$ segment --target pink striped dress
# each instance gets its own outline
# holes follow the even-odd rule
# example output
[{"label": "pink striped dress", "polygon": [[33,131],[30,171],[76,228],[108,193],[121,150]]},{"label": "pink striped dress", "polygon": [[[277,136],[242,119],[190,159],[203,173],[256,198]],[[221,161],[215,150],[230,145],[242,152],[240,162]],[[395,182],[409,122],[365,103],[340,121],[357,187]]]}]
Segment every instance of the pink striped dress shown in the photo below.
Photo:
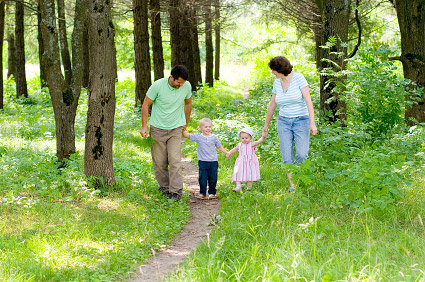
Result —
[{"label": "pink striped dress", "polygon": [[252,143],[244,144],[239,142],[238,147],[239,155],[235,162],[234,170],[232,177],[232,181],[242,182],[251,181],[256,181],[260,179],[260,175],[259,164],[258,159],[255,153],[255,147],[252,147]]}]

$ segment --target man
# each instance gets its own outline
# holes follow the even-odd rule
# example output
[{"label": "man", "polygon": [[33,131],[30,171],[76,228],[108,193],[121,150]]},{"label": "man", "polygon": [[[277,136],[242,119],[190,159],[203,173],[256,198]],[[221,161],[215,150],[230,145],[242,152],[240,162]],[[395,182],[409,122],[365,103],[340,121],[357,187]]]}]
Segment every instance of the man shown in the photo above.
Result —
[{"label": "man", "polygon": [[183,186],[181,156],[182,156],[181,147],[182,131],[186,128],[189,121],[192,106],[191,89],[191,84],[187,80],[188,76],[188,72],[185,66],[177,65],[171,71],[171,75],[167,78],[156,80],[148,90],[142,106],[142,128],[140,133],[143,138],[148,137],[147,123],[149,108],[152,104],[152,109],[150,121],[150,135],[154,141],[151,150],[155,176],[161,191],[166,196],[176,200],[180,200],[182,193]]}]

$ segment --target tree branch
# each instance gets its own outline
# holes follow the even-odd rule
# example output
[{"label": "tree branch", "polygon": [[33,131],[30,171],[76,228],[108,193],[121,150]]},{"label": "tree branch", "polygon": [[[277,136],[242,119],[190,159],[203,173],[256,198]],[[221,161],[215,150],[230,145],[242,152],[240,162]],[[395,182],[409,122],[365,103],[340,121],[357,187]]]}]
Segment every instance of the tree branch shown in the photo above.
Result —
[{"label": "tree branch", "polygon": [[358,28],[358,39],[356,44],[353,50],[348,57],[348,58],[352,58],[356,53],[358,50],[361,43],[361,38],[362,32],[361,23],[359,17],[359,11],[358,13],[359,8],[359,4],[360,0],[356,0],[356,4],[355,17]]}]

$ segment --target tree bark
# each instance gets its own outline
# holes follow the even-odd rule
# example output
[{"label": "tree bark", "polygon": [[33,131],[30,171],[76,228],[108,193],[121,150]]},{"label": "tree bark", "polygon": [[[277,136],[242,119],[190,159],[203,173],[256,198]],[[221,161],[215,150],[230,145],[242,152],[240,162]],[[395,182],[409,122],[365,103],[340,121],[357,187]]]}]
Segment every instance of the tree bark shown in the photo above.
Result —
[{"label": "tree bark", "polygon": [[181,64],[181,58],[178,57],[181,53],[181,46],[180,23],[180,0],[170,0],[169,9],[169,21],[170,29],[171,51],[171,65],[173,66]]},{"label": "tree bark", "polygon": [[213,51],[212,32],[212,17],[211,4],[211,0],[207,0],[205,3],[204,9],[205,19],[205,29],[206,59],[205,82],[205,83],[209,85],[209,87],[213,87],[213,80],[214,82],[213,75],[214,68],[213,63],[213,55],[214,49]]},{"label": "tree bark", "polygon": [[89,67],[90,60],[89,60],[88,39],[87,20],[85,17],[84,22],[83,34],[82,45],[82,87],[86,88],[88,87],[89,79],[89,71],[90,65]]},{"label": "tree bark", "polygon": [[214,24],[215,38],[215,62],[214,66],[215,68],[214,75],[214,79],[219,81],[220,77],[220,8],[221,8],[220,4],[220,0],[215,0],[215,20]]},{"label": "tree bark", "polygon": [[65,80],[68,86],[71,82],[72,71],[71,62],[68,44],[66,28],[66,27],[65,5],[64,0],[57,0],[58,14],[58,24],[59,30],[60,46],[62,62],[64,70],[65,76]]},{"label": "tree bark", "polygon": [[10,78],[11,76],[15,77],[16,71],[16,58],[15,39],[14,34],[10,33],[9,33],[7,37],[8,45],[8,70],[7,77]]},{"label": "tree bark", "polygon": [[201,67],[200,52],[198,35],[198,5],[193,5],[191,9],[191,18],[190,16],[191,21],[190,25],[191,29],[189,32],[191,33],[192,37],[191,37],[193,57],[193,69],[194,75],[193,73],[195,88],[196,91],[196,87],[202,84],[202,74]]},{"label": "tree bark", "polygon": [[47,87],[46,72],[46,67],[43,60],[44,48],[43,38],[41,30],[41,13],[40,0],[38,0],[37,3],[37,21],[38,37],[37,35],[38,43],[39,66],[40,72],[40,82],[41,88],[43,88]]},{"label": "tree bark", "polygon": [[154,81],[164,77],[164,60],[163,55],[162,38],[161,29],[160,0],[150,0],[151,23],[152,43],[153,56],[154,74]]},{"label": "tree bark", "polygon": [[82,47],[81,49],[82,40],[84,12],[84,0],[76,0],[75,7],[74,29],[72,36],[72,46],[73,54],[72,61],[74,69],[70,85],[67,84],[61,71],[60,52],[58,37],[58,30],[56,25],[55,6],[55,0],[40,0],[42,22],[41,29],[45,50],[43,58],[46,66],[46,77],[55,117],[56,135],[57,159],[61,162],[75,152],[75,135],[74,128],[76,112],[81,89],[82,71]]},{"label": "tree bark", "polygon": [[18,98],[22,96],[28,97],[25,66],[25,53],[24,30],[24,5],[23,0],[16,0],[15,17],[15,41],[16,63],[16,71],[15,75],[16,91],[16,97]]},{"label": "tree bark", "polygon": [[[425,90],[425,5],[425,0],[396,0],[395,3],[401,36],[401,60],[403,67],[404,77],[413,81],[417,87],[421,87]],[[405,110],[405,119],[408,125],[412,125],[415,123],[412,119],[422,123],[425,122],[425,91],[422,89],[422,94],[418,101],[411,106],[407,106]],[[406,99],[410,100],[414,97],[406,97]]]},{"label": "tree bark", "polygon": [[111,8],[112,4],[110,0],[94,0],[88,1],[87,14],[90,67],[89,73],[88,104],[87,120],[85,141],[84,173],[88,177],[95,177],[95,185],[99,187],[103,184],[111,185],[115,184],[113,168],[113,132],[116,98],[115,100],[116,61],[116,52],[114,44],[115,29],[112,23],[112,19]]},{"label": "tree bark", "polygon": [[0,43],[1,41],[0,48],[0,109],[4,109],[4,98],[3,75],[3,55],[2,57],[3,51],[3,41],[4,37],[5,17],[5,2],[3,1],[4,2],[0,2]]},{"label": "tree bark", "polygon": [[180,22],[179,27],[180,29],[179,34],[184,36],[180,42],[180,46],[179,63],[186,66],[188,70],[188,80],[191,84],[192,88],[192,91],[196,91],[197,85],[195,77],[195,71],[193,53],[193,48],[194,34],[192,33],[193,29],[192,15],[193,11],[194,0],[186,1],[181,3],[180,12]]},{"label": "tree bark", "polygon": [[148,0],[133,0],[134,31],[134,64],[136,80],[135,106],[141,106],[148,90],[151,85],[151,68],[149,48],[148,7]]},{"label": "tree bark", "polygon": [[[329,48],[322,49],[319,53],[320,65],[320,70],[329,69],[334,72],[338,72],[345,69],[345,59],[347,55],[347,51],[344,44],[348,39],[348,31],[351,0],[316,0],[317,4],[321,13],[322,22],[321,33],[321,47],[334,38],[336,42]],[[339,77],[326,74],[321,76],[320,81],[320,109],[325,118],[330,122],[340,121],[344,126],[346,118],[346,103],[340,99],[340,95],[345,89],[337,89],[337,85],[345,80],[345,76]],[[334,53],[340,53],[339,55]]]}]

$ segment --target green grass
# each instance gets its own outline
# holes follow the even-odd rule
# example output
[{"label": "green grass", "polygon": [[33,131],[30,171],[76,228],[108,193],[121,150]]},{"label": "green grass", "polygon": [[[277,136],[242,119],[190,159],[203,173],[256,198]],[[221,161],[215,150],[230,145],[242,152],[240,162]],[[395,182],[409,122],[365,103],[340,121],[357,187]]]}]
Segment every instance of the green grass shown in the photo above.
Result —
[{"label": "green grass", "polygon": [[[401,128],[392,135],[378,140],[371,140],[369,135],[357,131],[356,125],[352,123],[351,128],[342,129],[321,126],[321,135],[312,138],[310,162],[301,167],[286,167],[294,171],[298,188],[295,194],[287,194],[288,183],[284,167],[280,163],[277,136],[275,130],[271,130],[268,139],[258,147],[262,179],[254,184],[253,190],[242,194],[232,192],[233,184],[230,179],[234,161],[220,157],[219,180],[220,213],[215,228],[207,239],[167,281],[377,281],[425,281],[425,267],[424,220],[425,214],[424,144],[425,131],[419,127],[410,130]],[[242,124],[249,124],[258,137],[262,127],[268,94],[267,88],[261,86],[251,92],[252,97],[246,101],[233,101],[222,100],[223,109],[211,112],[209,116],[214,122],[213,130],[223,142],[224,148],[230,148],[237,142],[236,133]],[[214,101],[227,90],[219,87],[200,93],[194,107],[196,117],[198,111],[204,114]],[[194,151],[193,143],[187,142],[187,151]],[[222,114],[228,110],[233,114]]]},{"label": "green grass", "polygon": [[[379,139],[373,139],[352,121],[345,130],[319,124],[320,135],[312,138],[309,161],[303,166],[281,166],[278,143],[273,120],[269,136],[258,148],[262,178],[249,193],[233,193],[230,179],[235,158],[227,159],[219,152],[219,179],[220,215],[210,222],[216,226],[204,243],[192,253],[182,266],[168,277],[169,281],[425,281],[425,226],[425,180],[424,176],[425,146],[425,131],[422,127],[408,128],[398,127]],[[134,82],[126,80],[117,85],[117,109],[114,140],[114,166],[117,185],[99,190],[92,189],[83,174],[83,138],[86,104],[83,93],[76,124],[77,150],[64,169],[57,169],[52,111],[47,94],[36,89],[29,100],[14,101],[11,88],[7,83],[6,109],[0,113],[3,122],[0,131],[0,280],[13,281],[119,281],[129,276],[141,262],[165,244],[183,227],[189,216],[187,204],[166,199],[158,192],[150,158],[148,141],[139,138],[140,112],[133,109]],[[213,132],[218,135],[224,147],[230,150],[238,141],[237,132],[243,125],[251,126],[257,138],[261,131],[270,90],[270,81],[257,83],[249,99],[243,100],[237,90],[218,82],[214,88],[204,88],[195,96],[189,132],[198,132],[198,121],[206,115],[213,120]],[[288,194],[285,169],[293,170],[298,189],[295,194]],[[196,144],[187,140],[184,144],[184,153],[196,161]]]},{"label": "green grass", "polygon": [[117,109],[114,140],[114,167],[117,186],[94,190],[83,174],[83,158],[85,115],[87,108],[86,94],[83,92],[76,121],[76,140],[77,152],[68,160],[66,168],[58,169],[55,155],[54,122],[53,113],[47,92],[36,90],[37,80],[32,80],[30,98],[16,101],[13,96],[13,85],[10,81],[6,86],[5,110],[0,113],[2,122],[0,136],[0,281],[114,281],[123,279],[156,250],[160,249],[183,227],[189,216],[186,200],[179,202],[167,199],[158,191],[153,172],[148,141],[139,138],[140,122],[140,112],[133,109],[134,82],[127,80],[117,85]]}]

